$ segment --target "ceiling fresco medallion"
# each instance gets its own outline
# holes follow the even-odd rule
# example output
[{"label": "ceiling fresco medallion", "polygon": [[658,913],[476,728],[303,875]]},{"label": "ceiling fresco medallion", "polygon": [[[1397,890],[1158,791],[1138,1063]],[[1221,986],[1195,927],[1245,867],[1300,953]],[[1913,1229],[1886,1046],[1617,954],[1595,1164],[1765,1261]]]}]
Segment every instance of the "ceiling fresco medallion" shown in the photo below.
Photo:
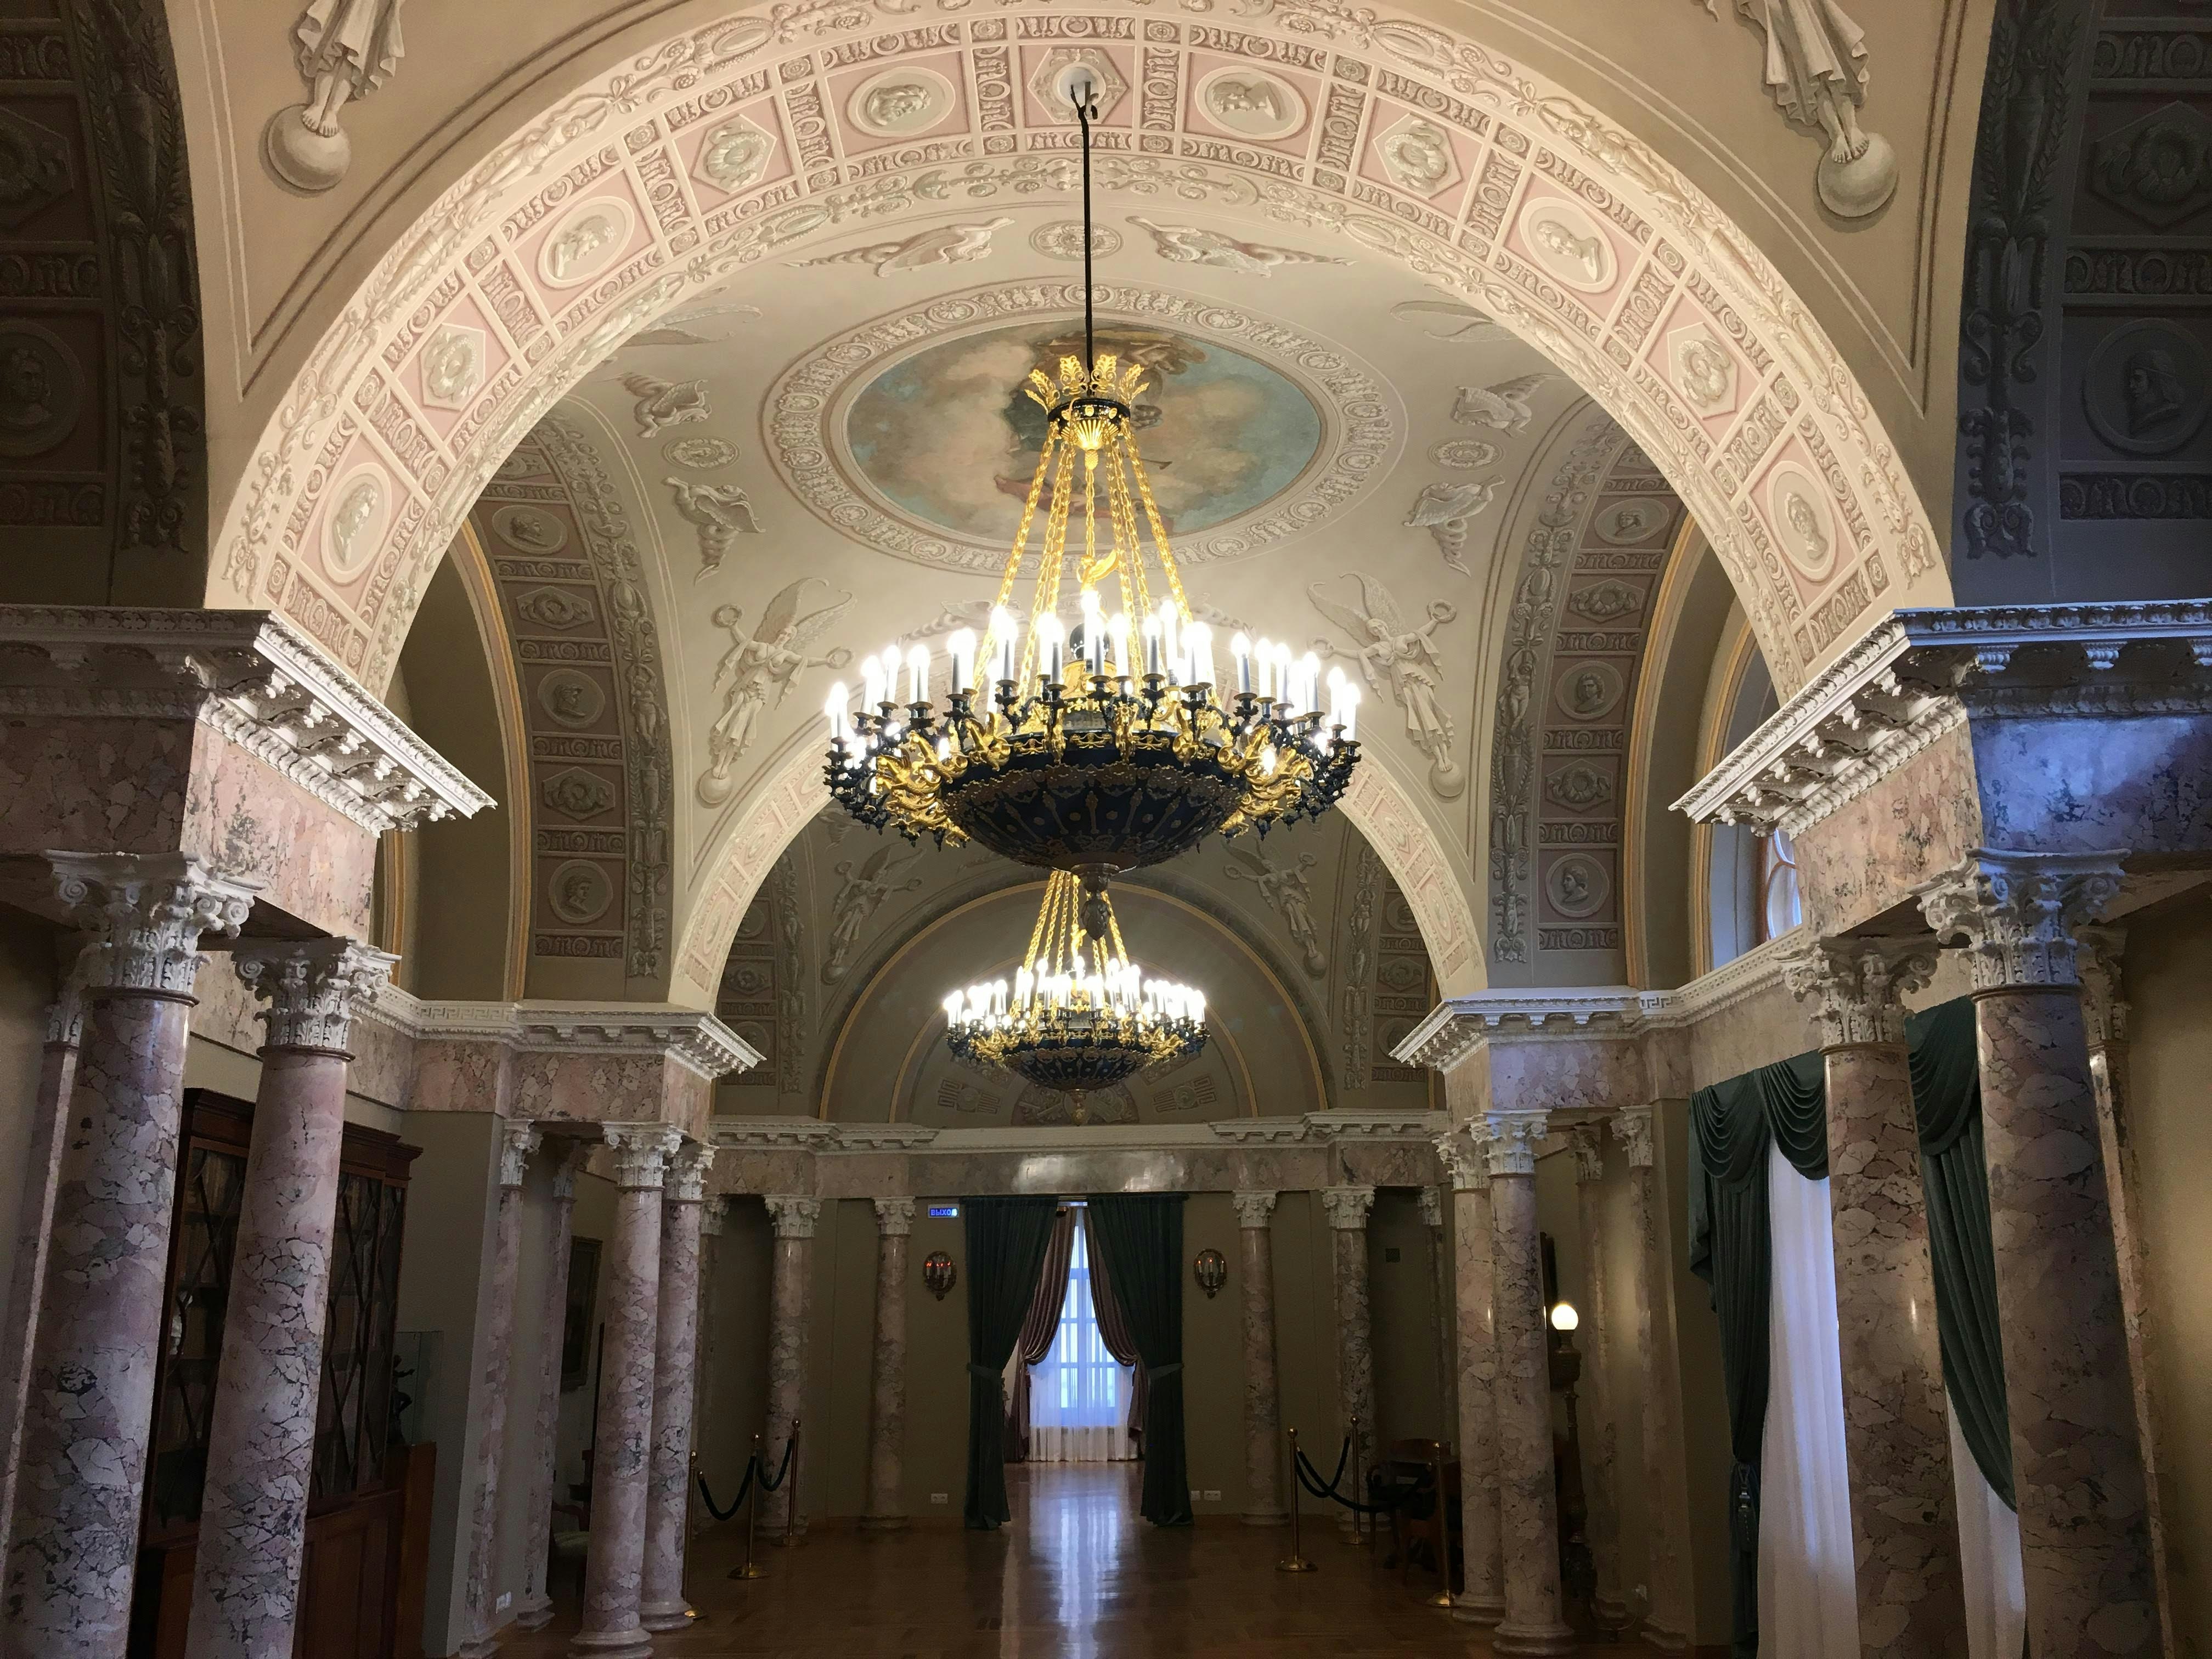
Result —
[{"label": "ceiling fresco medallion", "polygon": [[757,182],[767,171],[776,146],[776,138],[745,116],[734,116],[712,127],[702,142],[696,172],[708,182],[725,192],[738,193]]},{"label": "ceiling fresco medallion", "polygon": [[1825,579],[1834,568],[1836,554],[1834,526],[1823,489],[1800,468],[1787,464],[1774,470],[1767,488],[1768,516],[1786,558],[1805,575],[1816,581]]},{"label": "ceiling fresco medallion", "polygon": [[538,252],[539,275],[550,287],[564,288],[579,285],[611,264],[630,241],[635,228],[635,211],[626,200],[609,197],[592,199],[572,209],[547,235]]},{"label": "ceiling fresco medallion", "polygon": [[[1032,232],[1028,240],[1031,250],[1045,257],[1079,264],[1085,257],[1085,240],[1082,222],[1071,220],[1049,222]],[[1107,226],[1094,226],[1090,239],[1090,252],[1094,258],[1103,258],[1118,252],[1124,244],[1121,233]]]},{"label": "ceiling fresco medallion", "polygon": [[902,66],[885,70],[861,83],[848,102],[848,114],[854,124],[866,132],[880,137],[896,137],[924,131],[944,119],[957,102],[951,81],[933,70],[915,66]]},{"label": "ceiling fresco medallion", "polygon": [[1610,877],[1601,862],[1586,854],[1575,854],[1560,860],[1551,866],[1546,879],[1547,893],[1553,909],[1563,917],[1577,921],[1595,915],[1604,907],[1610,896]]},{"label": "ceiling fresco medallion", "polygon": [[598,864],[580,860],[571,860],[556,867],[549,886],[549,903],[560,921],[575,926],[590,924],[605,915],[612,902],[615,890],[605,871]]},{"label": "ceiling fresco medallion", "polygon": [[1556,198],[1541,198],[1529,204],[1520,217],[1521,234],[1534,262],[1549,276],[1581,292],[1597,294],[1610,290],[1618,278],[1618,260],[1611,242],[1595,219],[1577,204]]},{"label": "ceiling fresco medallion", "polygon": [[43,453],[62,444],[76,428],[81,410],[82,377],[75,355],[60,337],[35,322],[11,321],[0,333],[0,456],[27,457]]},{"label": "ceiling fresco medallion", "polygon": [[1620,503],[1599,512],[1593,526],[1599,538],[1611,545],[1623,546],[1645,541],[1665,527],[1672,514],[1665,506],[1656,501],[1635,501]]},{"label": "ceiling fresco medallion", "polygon": [[457,325],[447,325],[435,331],[423,346],[419,359],[422,398],[428,407],[453,410],[463,409],[484,380],[485,336],[481,329]]},{"label": "ceiling fresco medallion", "polygon": [[2112,447],[2130,454],[2153,456],[2170,453],[2185,446],[2196,434],[2212,402],[2212,380],[2208,379],[2205,351],[2194,337],[2162,321],[2140,321],[2123,326],[2106,337],[2091,354],[2082,378],[2085,410],[2095,434]]},{"label": "ceiling fresco medallion", "polygon": [[[829,340],[788,370],[770,393],[769,423],[778,466],[793,491],[827,523],[883,550],[944,568],[997,573],[1016,527],[1044,428],[1042,415],[1018,389],[1029,370],[1081,349],[1079,285],[1025,281],[951,296]],[[1146,363],[1152,375],[1137,411],[1153,490],[1182,562],[1244,556],[1337,515],[1395,449],[1398,422],[1382,383],[1336,348],[1240,309],[1153,289],[1101,284],[1097,349]],[[1144,322],[1122,316],[1142,301]]]},{"label": "ceiling fresco medallion", "polygon": [[[331,577],[343,582],[366,568],[379,546],[390,493],[380,471],[365,465],[346,474],[333,490],[324,526],[325,566]],[[4,345],[0,345],[0,367],[4,367]]]},{"label": "ceiling fresco medallion", "polygon": [[559,669],[547,675],[539,684],[538,696],[544,710],[559,724],[572,728],[581,728],[596,723],[605,710],[605,695],[599,682],[576,670]]},{"label": "ceiling fresco medallion", "polygon": [[1266,71],[1246,66],[1217,70],[1200,82],[1196,99],[1206,116],[1218,125],[1242,137],[1262,141],[1283,138],[1299,131],[1306,124],[1307,108],[1304,96],[1288,81]]},{"label": "ceiling fresco medallion", "polygon": [[1586,662],[1571,665],[1559,677],[1555,694],[1559,707],[1572,719],[1586,721],[1601,719],[1612,713],[1621,699],[1625,684],[1619,669],[1606,662]]},{"label": "ceiling fresco medallion", "polygon": [[492,515],[492,528],[501,539],[517,550],[529,554],[549,555],[560,551],[568,542],[567,526],[556,516],[528,506],[510,506],[500,509]]},{"label": "ceiling fresco medallion", "polygon": [[1376,155],[1390,181],[1405,192],[1425,198],[1434,197],[1457,181],[1462,176],[1451,140],[1443,127],[1421,117],[1408,115],[1389,128],[1376,140]]},{"label": "ceiling fresco medallion", "polygon": [[709,471],[733,463],[738,457],[738,447],[726,440],[713,436],[691,436],[673,440],[664,447],[663,454],[671,464],[695,471]]}]

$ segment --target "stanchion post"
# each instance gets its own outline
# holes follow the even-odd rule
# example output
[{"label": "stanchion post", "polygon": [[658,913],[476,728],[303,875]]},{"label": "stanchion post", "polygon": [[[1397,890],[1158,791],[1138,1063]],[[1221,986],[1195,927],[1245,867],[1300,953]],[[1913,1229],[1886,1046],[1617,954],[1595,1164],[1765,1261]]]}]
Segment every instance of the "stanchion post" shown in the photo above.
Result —
[{"label": "stanchion post", "polygon": [[780,1541],[784,1547],[794,1547],[799,1540],[798,1528],[799,1514],[800,1471],[802,1460],[801,1419],[794,1416],[792,1425],[790,1444],[789,1485],[784,1534]]},{"label": "stanchion post", "polygon": [[757,1509],[761,1488],[762,1462],[762,1436],[757,1432],[752,1437],[752,1450],[749,1470],[744,1559],[742,1564],[727,1575],[732,1580],[755,1580],[765,1576],[764,1570],[757,1565],[754,1559]]},{"label": "stanchion post", "polygon": [[1288,1431],[1290,1449],[1291,1550],[1289,1555],[1277,1562],[1277,1571],[1290,1573],[1302,1573],[1317,1571],[1316,1565],[1302,1555],[1299,1493],[1302,1484],[1298,1464],[1297,1431],[1291,1427]]},{"label": "stanchion post", "polygon": [[1424,1605],[1449,1609],[1455,1605],[1451,1595],[1449,1551],[1449,1513],[1445,1505],[1443,1443],[1437,1442],[1432,1455],[1433,1504],[1432,1511],[1436,1523],[1435,1542],[1439,1583],[1437,1593],[1424,1599]]},{"label": "stanchion post", "polygon": [[1371,1526],[1363,1532],[1361,1510],[1357,1505],[1364,1503],[1360,1448],[1360,1418],[1355,1413],[1350,1419],[1351,1472],[1352,1483],[1352,1533],[1348,1542],[1354,1546],[1371,1546],[1374,1540]]},{"label": "stanchion post", "polygon": [[682,1553],[679,1577],[679,1595],[686,1605],[685,1619],[689,1626],[707,1623],[707,1616],[697,1608],[690,1593],[689,1556],[692,1528],[690,1522],[690,1499],[698,1486],[699,1452],[695,1449],[689,1453],[687,1472],[689,1479],[681,1545]]}]

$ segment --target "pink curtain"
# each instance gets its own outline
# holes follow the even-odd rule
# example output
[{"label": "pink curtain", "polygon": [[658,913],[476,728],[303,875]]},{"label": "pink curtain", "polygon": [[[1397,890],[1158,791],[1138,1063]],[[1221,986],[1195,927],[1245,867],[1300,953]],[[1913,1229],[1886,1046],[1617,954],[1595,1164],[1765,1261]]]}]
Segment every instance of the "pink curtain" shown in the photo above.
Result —
[{"label": "pink curtain", "polygon": [[1104,1253],[1095,1248],[1095,1239],[1087,1253],[1094,1313],[1103,1345],[1118,1364],[1133,1368],[1127,1433],[1142,1455],[1142,1429],[1149,1389],[1146,1369],[1139,1360],[1138,1350],[1118,1294],[1110,1276]]},{"label": "pink curtain", "polygon": [[1007,1390],[1008,1412],[1006,1428],[1005,1458],[1008,1463],[1028,1461],[1030,1440],[1030,1367],[1042,1361],[1049,1352],[1056,1334],[1066,1290],[1078,1216],[1074,1208],[1064,1206],[1058,1211],[1037,1283],[1016,1347],[1013,1386]]}]

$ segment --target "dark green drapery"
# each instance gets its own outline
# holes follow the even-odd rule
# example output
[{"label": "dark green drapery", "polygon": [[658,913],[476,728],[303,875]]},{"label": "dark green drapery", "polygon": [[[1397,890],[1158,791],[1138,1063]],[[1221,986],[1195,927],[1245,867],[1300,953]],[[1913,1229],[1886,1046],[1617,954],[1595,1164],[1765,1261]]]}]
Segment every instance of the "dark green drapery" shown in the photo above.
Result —
[{"label": "dark green drapery", "polygon": [[1092,1240],[1103,1256],[1147,1377],[1141,1513],[1162,1527],[1192,1523],[1186,1455],[1182,1363],[1182,1194],[1094,1195],[1089,1200]]},{"label": "dark green drapery", "polygon": [[1733,1650],[1738,1659],[1752,1659],[1758,1652],[1757,1552],[1760,1452],[1769,1389],[1771,1252],[1767,1150],[1778,1144],[1795,1170],[1809,1180],[1827,1176],[1824,1060],[1813,1051],[1697,1091],[1690,1105],[1694,1164],[1689,1185],[1690,1267],[1710,1285],[1718,1320],[1734,1463],[1729,1480]]},{"label": "dark green drapery", "polygon": [[1981,1110],[1976,1026],[1972,998],[1959,998],[1911,1018],[1907,1031],[1944,1378],[1960,1431],[1984,1478],[2008,1507],[2015,1507]]},{"label": "dark green drapery", "polygon": [[969,1528],[991,1529],[1011,1519],[1005,1479],[1004,1443],[1005,1398],[1003,1373],[1018,1341],[1052,1233],[1059,1203],[1053,1198],[985,1198],[964,1202],[964,1235],[967,1252],[969,1403],[968,1467],[963,1517]]}]

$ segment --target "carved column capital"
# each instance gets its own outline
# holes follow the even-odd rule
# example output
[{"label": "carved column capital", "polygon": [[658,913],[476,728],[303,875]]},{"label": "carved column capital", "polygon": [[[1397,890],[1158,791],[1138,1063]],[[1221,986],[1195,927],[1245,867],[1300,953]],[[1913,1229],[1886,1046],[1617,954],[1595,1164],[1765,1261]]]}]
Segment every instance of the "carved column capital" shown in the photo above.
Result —
[{"label": "carved column capital", "polygon": [[2119,891],[2123,854],[2020,854],[1979,848],[1960,866],[1920,887],[1917,896],[1940,942],[1964,942],[1976,990],[2080,984],[2075,933],[2100,912]]},{"label": "carved column capital", "polygon": [[872,1200],[879,1237],[903,1237],[910,1236],[915,1211],[915,1201],[911,1196],[878,1197]]},{"label": "carved column capital", "polygon": [[717,1237],[723,1235],[728,1211],[728,1201],[726,1196],[710,1196],[702,1203],[700,1219],[702,1237]]},{"label": "carved column capital", "polygon": [[262,1052],[293,1049],[346,1054],[356,1000],[385,981],[398,957],[346,939],[328,938],[307,940],[241,944],[233,951],[234,969],[265,1006],[257,1014],[265,1030]]},{"label": "carved column capital", "polygon": [[575,1137],[565,1137],[560,1144],[561,1149],[553,1165],[551,1192],[557,1203],[571,1203],[574,1197],[576,1176],[586,1162],[594,1142]]},{"label": "carved column capital", "polygon": [[1322,1197],[1330,1227],[1336,1231],[1364,1230],[1376,1197],[1376,1188],[1370,1185],[1346,1185],[1323,1188]]},{"label": "carved column capital", "polygon": [[57,952],[56,994],[47,1010],[46,1045],[75,1048],[81,1044],[84,1006],[83,994],[88,977],[99,963],[95,941],[82,934],[62,935]]},{"label": "carved column capital", "polygon": [[2118,927],[2082,927],[2076,932],[2076,959],[2082,990],[2082,1002],[2088,1042],[2093,1048],[2101,1048],[2126,1042],[2131,1009],[2124,994],[2123,959],[2127,930]]},{"label": "carved column capital", "polygon": [[771,1194],[765,1196],[764,1200],[773,1224],[775,1235],[779,1239],[810,1239],[814,1237],[821,1207],[819,1198],[800,1195]]},{"label": "carved column capital", "polygon": [[1654,1108],[1648,1104],[1622,1109],[1612,1121],[1613,1132],[1626,1151],[1631,1169],[1650,1169],[1654,1167]]},{"label": "carved column capital", "polygon": [[1547,1132],[1547,1111],[1493,1111],[1486,1115],[1488,1139],[1486,1149],[1490,1172],[1493,1179],[1504,1176],[1533,1176],[1540,1149]]},{"label": "carved column capital", "polygon": [[1595,1183],[1602,1180],[1604,1164],[1602,1132],[1599,1125],[1584,1124],[1573,1127],[1568,1133],[1574,1160],[1577,1184]]},{"label": "carved column capital", "polygon": [[510,1120],[503,1127],[499,1164],[499,1184],[505,1188],[520,1188],[526,1178],[528,1162],[542,1143],[543,1131],[535,1120]]},{"label": "carved column capital", "polygon": [[234,937],[246,921],[260,884],[220,876],[198,859],[185,854],[131,855],[49,852],[58,896],[91,938],[85,963],[85,989],[134,991],[181,998],[191,997],[201,959],[197,945],[204,933]]},{"label": "carved column capital", "polygon": [[717,1149],[712,1146],[692,1141],[684,1143],[673,1155],[668,1165],[665,1198],[669,1203],[700,1203],[705,1200],[705,1182],[715,1158]]},{"label": "carved column capital", "polygon": [[1277,1205],[1279,1195],[1274,1190],[1238,1189],[1232,1194],[1232,1200],[1241,1229],[1263,1229],[1270,1226],[1273,1213]]},{"label": "carved column capital", "polygon": [[1796,1000],[1815,999],[1823,1050],[1869,1044],[1902,1044],[1905,1039],[1904,994],[1925,986],[1935,975],[1940,950],[1932,938],[1917,935],[1900,938],[1821,937],[1782,963],[1785,984]]},{"label": "carved column capital", "polygon": [[683,1132],[675,1126],[653,1122],[605,1123],[603,1129],[606,1143],[615,1151],[615,1184],[623,1190],[659,1190],[663,1186],[670,1159],[683,1142]]},{"label": "carved column capital", "polygon": [[1433,1230],[1441,1228],[1443,1224],[1443,1210],[1442,1189],[1432,1187],[1423,1187],[1417,1191],[1420,1214],[1425,1225]]},{"label": "carved column capital", "polygon": [[1435,1144],[1446,1180],[1453,1191],[1464,1191],[1486,1187],[1489,1177],[1487,1162],[1483,1149],[1488,1138],[1486,1121],[1478,1117],[1437,1138]]}]

